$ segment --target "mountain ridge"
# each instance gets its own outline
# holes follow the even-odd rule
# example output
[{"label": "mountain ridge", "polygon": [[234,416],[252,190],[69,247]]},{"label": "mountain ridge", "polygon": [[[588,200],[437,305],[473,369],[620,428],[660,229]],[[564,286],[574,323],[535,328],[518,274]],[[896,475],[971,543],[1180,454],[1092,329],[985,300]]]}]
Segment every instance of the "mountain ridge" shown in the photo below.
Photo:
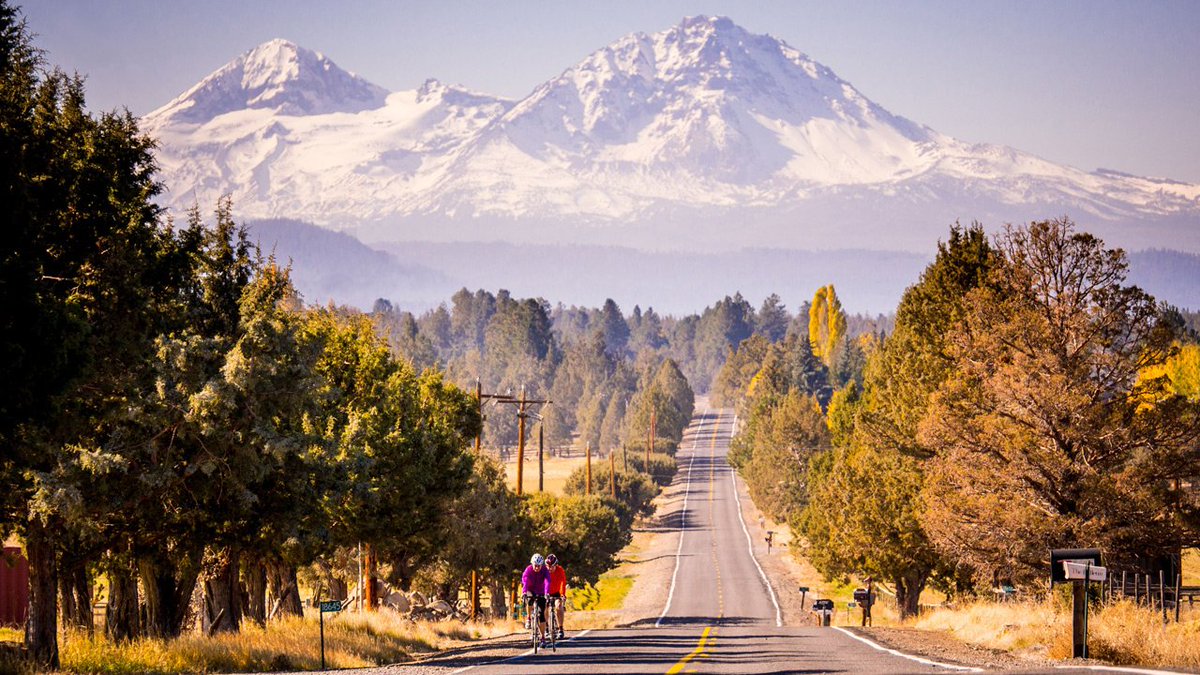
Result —
[{"label": "mountain ridge", "polygon": [[[317,53],[276,40],[238,58],[189,91],[228,91],[211,83],[237,81],[241,88],[204,106],[183,96],[144,118],[147,129],[162,139],[159,158],[169,190],[166,205],[179,208],[231,192],[238,212],[249,218],[296,217],[332,228],[369,232],[372,240],[422,238],[436,221],[446,237],[459,238],[458,229],[520,240],[529,228],[564,244],[585,237],[653,244],[660,229],[683,247],[693,238],[670,223],[697,221],[716,246],[802,243],[826,236],[835,222],[854,244],[926,250],[952,221],[980,219],[995,224],[1066,214],[1124,247],[1167,246],[1200,252],[1200,185],[1105,170],[1086,172],[1004,146],[961,142],[882,108],[820,63],[774,37],[749,33],[727,18],[700,16],[652,34],[634,33],[604,46],[515,102],[428,81],[418,89],[383,95],[366,81],[342,111],[322,97],[354,78]],[[715,218],[754,224],[754,239],[702,223]],[[187,122],[186,112],[203,109],[216,115]],[[246,68],[246,62],[276,66],[273,74]],[[322,83],[304,74],[329,74],[332,83]]]}]

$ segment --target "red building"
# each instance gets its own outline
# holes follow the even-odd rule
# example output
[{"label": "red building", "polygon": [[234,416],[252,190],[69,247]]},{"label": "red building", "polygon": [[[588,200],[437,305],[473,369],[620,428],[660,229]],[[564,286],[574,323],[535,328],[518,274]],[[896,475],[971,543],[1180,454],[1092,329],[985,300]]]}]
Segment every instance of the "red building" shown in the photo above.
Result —
[{"label": "red building", "polygon": [[0,561],[0,626],[20,626],[25,623],[28,609],[29,570],[28,563],[18,546],[5,546]]}]

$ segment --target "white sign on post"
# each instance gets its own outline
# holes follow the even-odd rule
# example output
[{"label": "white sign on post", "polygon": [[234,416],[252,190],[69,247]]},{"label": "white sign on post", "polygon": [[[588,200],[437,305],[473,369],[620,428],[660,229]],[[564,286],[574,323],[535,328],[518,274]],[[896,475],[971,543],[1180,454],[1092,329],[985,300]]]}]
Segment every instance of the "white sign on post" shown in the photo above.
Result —
[{"label": "white sign on post", "polygon": [[1089,581],[1102,582],[1107,579],[1107,571],[1105,567],[1090,565],[1084,562],[1063,561],[1066,580],[1085,580]]}]

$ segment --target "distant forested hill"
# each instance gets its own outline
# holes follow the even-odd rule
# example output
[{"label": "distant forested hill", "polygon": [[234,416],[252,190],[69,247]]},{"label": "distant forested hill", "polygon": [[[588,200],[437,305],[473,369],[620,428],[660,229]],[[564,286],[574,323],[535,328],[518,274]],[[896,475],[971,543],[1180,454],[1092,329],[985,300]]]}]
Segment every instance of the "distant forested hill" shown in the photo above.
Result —
[{"label": "distant forested hill", "polygon": [[[742,249],[716,253],[649,252],[620,247],[585,245],[536,245],[495,242],[430,243],[408,242],[378,245],[385,250],[368,247],[351,236],[293,220],[252,221],[250,231],[266,255],[274,251],[281,262],[293,261],[294,279],[308,303],[334,302],[369,309],[377,298],[386,298],[400,307],[419,312],[446,302],[459,287],[507,289],[520,296],[542,297],[554,303],[598,306],[610,297],[626,308],[651,306],[663,313],[680,315],[695,312],[726,295],[739,291],[755,304],[774,292],[794,311],[822,285],[833,283],[848,312],[890,313],[904,289],[915,282],[933,254],[861,250],[804,251],[781,249]],[[1200,310],[1200,256],[1171,250],[1154,249],[1130,253],[1130,280],[1160,299],[1183,309]]]},{"label": "distant forested hill", "polygon": [[1200,255],[1170,250],[1150,249],[1129,254],[1130,264],[1130,281],[1139,286],[1157,298],[1183,309],[1200,310]]},{"label": "distant forested hill", "polygon": [[308,303],[323,304],[330,301],[366,309],[378,298],[388,298],[407,307],[419,309],[435,306],[448,298],[461,284],[452,280],[444,273],[419,264],[408,258],[368,247],[349,235],[335,232],[300,221],[285,219],[254,221],[247,225],[252,237],[259,245],[264,255],[274,254],[281,263],[292,262],[294,283]]}]

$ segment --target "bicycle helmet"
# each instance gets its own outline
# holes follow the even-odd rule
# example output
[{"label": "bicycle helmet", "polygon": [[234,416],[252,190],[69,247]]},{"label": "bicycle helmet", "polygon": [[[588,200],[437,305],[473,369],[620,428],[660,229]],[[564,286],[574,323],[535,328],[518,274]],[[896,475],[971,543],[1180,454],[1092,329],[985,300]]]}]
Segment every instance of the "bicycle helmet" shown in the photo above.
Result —
[{"label": "bicycle helmet", "polygon": [[545,561],[541,554],[534,554],[531,559],[530,563],[535,566],[541,566]]},{"label": "bicycle helmet", "polygon": [[545,561],[547,564],[552,566],[557,564],[558,560],[556,554],[551,554],[545,557]]}]

